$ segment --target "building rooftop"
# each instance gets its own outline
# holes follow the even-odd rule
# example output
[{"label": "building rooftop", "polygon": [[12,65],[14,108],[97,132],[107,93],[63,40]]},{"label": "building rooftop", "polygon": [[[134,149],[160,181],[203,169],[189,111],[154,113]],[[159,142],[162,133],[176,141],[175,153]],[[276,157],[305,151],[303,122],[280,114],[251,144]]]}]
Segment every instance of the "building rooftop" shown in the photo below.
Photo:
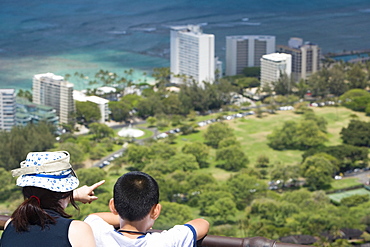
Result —
[{"label": "building rooftop", "polygon": [[62,76],[56,75],[52,73],[48,72],[49,73],[39,74],[34,75],[35,78],[39,80],[40,80],[40,79],[45,77],[50,78],[54,80],[58,80],[63,81],[64,79],[64,77]]},{"label": "building rooftop", "polygon": [[73,96],[74,100],[81,101],[79,102],[84,102],[88,101],[92,102],[96,104],[105,104],[109,102],[109,100],[96,96],[86,96],[83,92],[75,90],[73,92]]},{"label": "building rooftop", "polygon": [[203,32],[200,25],[183,25],[181,26],[171,26],[171,29],[176,31],[180,31],[187,32],[191,34],[198,35],[203,35]]},{"label": "building rooftop", "polygon": [[243,40],[248,38],[261,39],[275,39],[275,36],[269,35],[236,35],[232,36],[226,36],[227,39],[243,39]]},{"label": "building rooftop", "polygon": [[109,102],[109,100],[96,96],[87,96],[88,101],[90,101],[97,104],[105,104]]},{"label": "building rooftop", "polygon": [[83,92],[75,90],[73,92],[73,99],[81,102],[85,102],[87,101],[86,96]]},{"label": "building rooftop", "polygon": [[114,87],[110,87],[104,86],[105,87],[101,87],[97,88],[97,93],[100,94],[112,93],[116,92],[116,89]]},{"label": "building rooftop", "polygon": [[15,89],[0,89],[0,92],[8,94],[13,94],[15,91]]},{"label": "building rooftop", "polygon": [[262,58],[268,60],[278,62],[283,61],[292,56],[290,54],[280,53],[270,53],[272,54],[263,55]]}]

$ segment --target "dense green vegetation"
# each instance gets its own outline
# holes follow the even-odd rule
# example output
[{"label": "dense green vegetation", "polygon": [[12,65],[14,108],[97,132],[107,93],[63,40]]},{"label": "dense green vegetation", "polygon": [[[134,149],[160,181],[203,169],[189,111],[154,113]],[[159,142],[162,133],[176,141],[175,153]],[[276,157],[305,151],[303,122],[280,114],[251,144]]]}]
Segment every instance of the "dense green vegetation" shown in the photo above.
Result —
[{"label": "dense green vegetation", "polygon": [[46,123],[42,122],[37,125],[31,124],[24,127],[20,126],[15,126],[12,130],[8,132],[4,131],[0,132],[0,167],[10,170],[19,167],[19,163],[26,157],[27,153],[36,150],[44,151],[53,147],[55,140],[53,133],[55,130],[55,128]]},{"label": "dense green vegetation", "polygon": [[[276,114],[266,115],[263,119],[251,116],[226,122],[220,122],[201,128],[199,132],[188,135],[178,135],[171,145],[162,140],[142,146],[131,144],[127,150],[126,155],[104,169],[94,168],[82,168],[77,171],[82,184],[90,184],[104,178],[108,183],[96,191],[100,200],[89,205],[81,205],[81,213],[77,218],[84,218],[89,212],[109,210],[106,205],[111,196],[111,190],[115,180],[123,172],[134,169],[148,172],[158,180],[161,190],[161,201],[164,205],[163,214],[155,227],[164,229],[175,223],[180,223],[196,216],[203,216],[212,222],[211,234],[242,237],[259,235],[271,238],[293,234],[307,234],[318,235],[325,230],[334,230],[343,227],[350,227],[364,229],[367,225],[366,217],[370,205],[366,198],[353,198],[343,204],[332,204],[324,191],[314,191],[319,187],[330,191],[330,185],[324,183],[331,181],[332,169],[326,173],[321,169],[332,166],[332,160],[325,156],[309,156],[317,165],[328,164],[324,167],[317,167],[319,177],[326,179],[312,182],[315,186],[287,187],[272,191],[268,189],[268,181],[280,179],[288,186],[292,186],[290,179],[295,179],[297,183],[306,175],[299,171],[306,166],[301,155],[304,151],[296,150],[277,151],[269,147],[267,136],[276,128],[283,126],[285,120],[300,121],[304,116],[290,112],[280,112]],[[343,108],[315,108],[315,115],[328,119],[327,132],[339,136],[338,124],[345,128],[350,122],[345,120],[352,112]],[[220,149],[237,157],[245,157],[241,167],[236,171],[224,166],[224,161],[216,158]],[[214,128],[221,126],[228,132],[223,137],[219,137],[218,145],[211,144],[208,139]],[[13,190],[12,200],[4,203],[11,209],[20,202],[18,190]],[[325,117],[331,115],[333,110],[339,111],[338,120],[333,121]],[[2,177],[9,182],[9,173],[4,170]],[[258,142],[264,145],[264,149],[253,148]],[[366,119],[364,115],[358,114],[360,119]],[[197,143],[192,143],[192,138],[198,139]],[[242,151],[240,153],[233,153],[234,149]],[[330,141],[333,137],[326,144],[330,147]]]},{"label": "dense green vegetation", "polygon": [[76,101],[76,117],[77,121],[83,124],[89,124],[98,121],[101,117],[100,111],[97,104],[88,101],[84,102]]},{"label": "dense green vegetation", "polygon": [[[159,181],[163,213],[154,227],[164,229],[198,216],[206,217],[212,224],[210,234],[236,237],[261,236],[272,238],[295,234],[306,234],[318,236],[325,231],[336,233],[339,228],[357,228],[363,230],[370,225],[369,213],[370,203],[367,195],[352,195],[342,200],[332,202],[326,192],[337,189],[342,189],[360,184],[355,178],[334,180],[333,176],[355,168],[367,167],[370,135],[367,116],[368,92],[364,90],[369,84],[369,64],[339,64],[326,67],[306,81],[292,82],[290,78],[284,76],[270,88],[261,89],[257,92],[267,94],[263,101],[267,105],[262,107],[258,101],[255,115],[227,121],[223,119],[225,115],[241,111],[240,106],[232,105],[234,93],[244,94],[246,88],[258,85],[256,78],[237,76],[223,79],[214,84],[205,83],[203,88],[194,83],[180,85],[180,92],[165,91],[165,87],[169,81],[169,71],[165,68],[156,69],[153,74],[157,81],[156,90],[144,83],[137,86],[142,90],[142,95],[125,95],[119,101],[110,103],[113,119],[117,121],[129,120],[135,109],[135,116],[147,119],[145,127],[152,127],[164,132],[177,127],[181,131],[164,139],[146,141],[144,145],[130,144],[124,155],[105,168],[79,168],[121,147],[126,140],[117,137],[114,131],[93,121],[94,117],[83,113],[94,110],[88,105],[79,105],[79,116],[88,124],[91,131],[90,135],[77,137],[71,134],[62,135],[58,143],[50,143],[46,146],[32,146],[25,150],[65,149],[70,152],[82,184],[90,184],[106,178],[106,184],[96,190],[100,200],[88,205],[81,205],[80,214],[74,216],[81,219],[91,212],[108,210],[107,203],[111,196],[112,186],[119,175],[130,170],[140,170],[150,174]],[[0,175],[4,184],[1,188],[3,210],[12,210],[21,200],[19,190],[10,184],[9,169],[15,166],[26,156],[27,151],[21,154],[16,153],[15,144],[0,154]],[[118,85],[117,89],[121,90],[133,84],[128,70],[126,78],[119,78],[116,74],[101,70],[94,79],[103,81],[105,85]],[[298,102],[308,91],[318,102],[333,101],[330,107],[316,108],[308,107],[308,102]],[[202,127],[197,126],[197,122],[217,118],[215,123]],[[294,105],[294,111],[277,111],[279,105]],[[8,153],[18,155],[16,162],[9,161]],[[209,111],[221,108],[222,112],[208,115]],[[244,72],[250,76],[255,76],[255,70]],[[24,141],[18,134],[17,140]],[[43,131],[49,135],[53,132]],[[325,239],[319,245],[324,245]]]},{"label": "dense green vegetation", "polygon": [[[205,217],[212,222],[211,234],[242,237],[247,236],[262,236],[273,238],[294,234],[307,234],[318,236],[324,231],[335,231],[343,227],[363,229],[368,225],[369,203],[365,196],[348,197],[343,203],[333,204],[324,191],[340,187],[337,183],[342,182],[348,187],[359,183],[350,179],[350,184],[346,184],[347,177],[341,181],[335,181],[335,186],[331,187],[332,176],[340,163],[335,162],[334,154],[330,149],[331,145],[337,144],[335,140],[340,137],[340,129],[346,127],[350,122],[349,117],[353,112],[344,108],[327,107],[314,109],[315,115],[327,119],[326,131],[332,135],[325,144],[330,155],[313,153],[305,158],[301,156],[304,152],[300,150],[277,151],[269,147],[267,136],[276,128],[283,126],[285,120],[294,121],[301,121],[305,116],[291,112],[280,112],[260,118],[253,116],[215,124],[201,128],[199,132],[188,135],[178,135],[171,145],[162,140],[142,146],[130,144],[125,156],[115,162],[116,164],[102,170],[88,169],[77,170],[81,179],[91,173],[92,183],[104,176],[108,184],[98,190],[101,201],[88,205],[82,205],[81,219],[86,213],[97,210],[107,210],[105,203],[110,198],[112,185],[119,174],[132,169],[146,171],[158,180],[161,190],[161,201],[164,205],[164,212],[155,228],[165,229],[176,222],[181,223],[193,217],[200,216]],[[248,159],[239,171],[229,170],[217,156],[218,151],[230,147],[239,148]],[[230,131],[216,145],[209,143],[208,134],[219,125]],[[281,179],[284,183],[276,191],[268,189],[268,181]],[[256,142],[264,143],[263,149],[255,148]],[[338,111],[338,118],[330,117],[334,110]],[[306,177],[306,185],[298,186],[304,177]],[[358,114],[360,120],[367,120],[363,114]],[[192,143],[193,138],[198,142]],[[311,169],[308,176],[307,169]],[[101,173],[94,176],[95,172]],[[85,173],[80,175],[81,170]]]}]

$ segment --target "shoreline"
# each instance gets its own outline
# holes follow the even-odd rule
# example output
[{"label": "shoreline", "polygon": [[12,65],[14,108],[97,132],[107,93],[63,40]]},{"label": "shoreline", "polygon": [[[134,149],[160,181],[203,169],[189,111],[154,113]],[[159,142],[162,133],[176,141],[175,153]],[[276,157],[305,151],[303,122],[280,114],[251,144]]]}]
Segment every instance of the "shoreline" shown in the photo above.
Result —
[{"label": "shoreline", "polygon": [[[55,56],[31,56],[18,58],[0,57],[0,88],[12,88],[26,90],[32,90],[32,80],[34,75],[50,72],[64,77],[67,73],[72,76],[67,80],[74,84],[74,90],[81,90],[91,88],[95,88],[102,85],[88,85],[89,79],[94,80],[95,74],[101,69],[110,71],[116,73],[120,76],[126,76],[124,70],[134,69],[132,80],[138,83],[145,81],[148,83],[153,83],[154,79],[151,75],[153,68],[169,66],[169,61],[163,58],[129,52],[103,51],[93,52],[63,54]],[[74,74],[75,72],[81,73],[90,79],[75,78]],[[124,61],[131,61],[125,65]],[[113,57],[118,59],[108,60]]]},{"label": "shoreline", "polygon": [[[32,91],[32,80],[34,75],[50,72],[64,77],[67,73],[72,76],[67,80],[74,84],[74,89],[79,91],[89,88],[96,88],[103,85],[88,85],[89,80],[93,80],[96,73],[101,69],[116,73],[120,76],[127,77],[124,73],[125,70],[133,69],[134,73],[132,76],[132,80],[140,83],[146,80],[150,84],[154,82],[154,78],[151,77],[152,69],[158,67],[168,67],[170,63],[169,59],[162,56],[156,56],[150,53],[107,50],[100,50],[96,51],[89,51],[47,56],[38,56],[16,57],[12,58],[8,57],[0,57],[0,88],[12,88]],[[356,54],[366,52],[370,52],[370,49],[359,49],[357,50],[344,51],[336,53],[330,52],[322,55],[329,57],[335,56]],[[81,73],[90,79],[84,79],[73,77],[75,72]]]}]

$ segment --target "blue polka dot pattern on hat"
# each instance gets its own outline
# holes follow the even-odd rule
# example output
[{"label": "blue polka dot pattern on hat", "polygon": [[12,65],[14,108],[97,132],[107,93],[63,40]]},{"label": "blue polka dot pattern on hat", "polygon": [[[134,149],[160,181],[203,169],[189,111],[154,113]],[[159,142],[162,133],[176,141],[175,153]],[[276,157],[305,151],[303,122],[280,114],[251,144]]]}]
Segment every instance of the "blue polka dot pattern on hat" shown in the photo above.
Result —
[{"label": "blue polka dot pattern on hat", "polygon": [[[27,186],[33,186],[47,189],[58,192],[65,192],[73,190],[77,188],[79,184],[79,180],[75,175],[72,169],[68,169],[62,171],[46,173],[24,175],[20,176],[17,180],[17,185],[22,187]],[[24,167],[37,166],[42,166],[46,162],[53,160],[58,160],[67,157],[67,154],[62,152],[36,152],[32,153],[28,153]],[[48,177],[42,177],[46,175]]]}]

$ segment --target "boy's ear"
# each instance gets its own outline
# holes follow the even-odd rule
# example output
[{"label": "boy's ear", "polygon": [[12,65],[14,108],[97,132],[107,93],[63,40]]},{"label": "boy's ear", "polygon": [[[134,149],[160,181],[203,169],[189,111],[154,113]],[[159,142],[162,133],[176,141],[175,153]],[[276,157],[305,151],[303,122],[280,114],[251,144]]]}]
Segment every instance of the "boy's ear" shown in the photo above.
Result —
[{"label": "boy's ear", "polygon": [[109,202],[109,206],[110,210],[114,215],[118,215],[118,213],[115,208],[114,204],[114,200],[112,197]]},{"label": "boy's ear", "polygon": [[155,220],[159,217],[161,210],[162,207],[161,204],[157,203],[159,204],[157,204],[154,206],[153,207],[151,211],[151,218]]}]

